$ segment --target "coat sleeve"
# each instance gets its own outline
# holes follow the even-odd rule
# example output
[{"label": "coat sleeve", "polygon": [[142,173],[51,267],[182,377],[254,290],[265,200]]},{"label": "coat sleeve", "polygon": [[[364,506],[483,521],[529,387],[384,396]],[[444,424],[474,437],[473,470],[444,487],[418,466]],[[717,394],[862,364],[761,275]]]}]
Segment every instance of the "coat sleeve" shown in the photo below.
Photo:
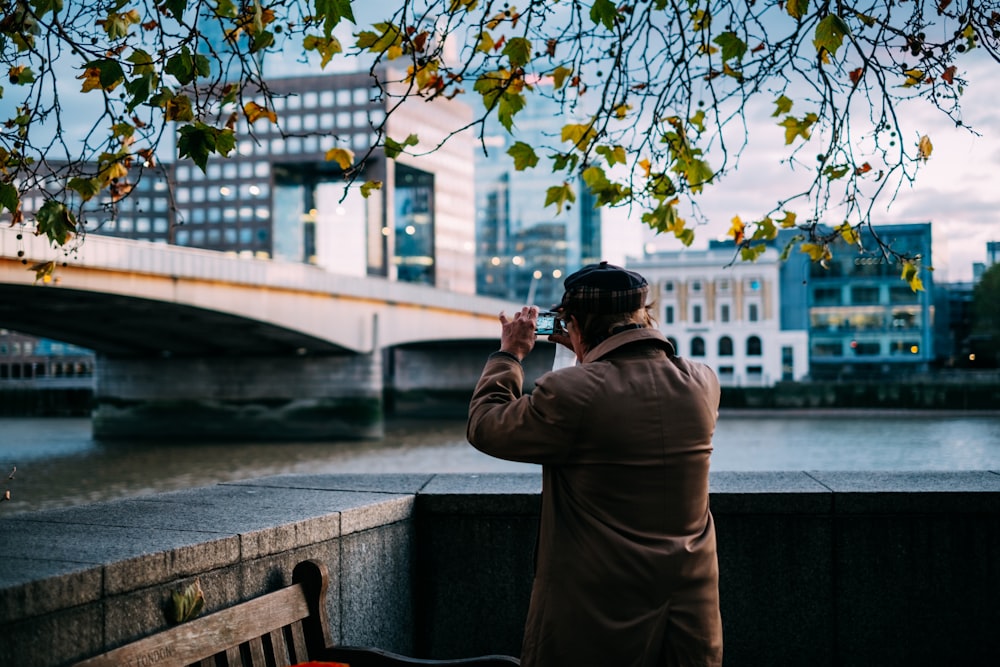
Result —
[{"label": "coat sleeve", "polygon": [[573,442],[580,424],[579,411],[582,403],[579,385],[574,392],[566,391],[572,384],[569,375],[577,375],[572,368],[545,374],[536,380],[534,389],[530,395],[523,394],[524,373],[520,363],[508,356],[494,355],[487,362],[471,399],[467,429],[467,439],[476,449],[495,457],[508,460],[541,464],[566,462],[570,456]]}]

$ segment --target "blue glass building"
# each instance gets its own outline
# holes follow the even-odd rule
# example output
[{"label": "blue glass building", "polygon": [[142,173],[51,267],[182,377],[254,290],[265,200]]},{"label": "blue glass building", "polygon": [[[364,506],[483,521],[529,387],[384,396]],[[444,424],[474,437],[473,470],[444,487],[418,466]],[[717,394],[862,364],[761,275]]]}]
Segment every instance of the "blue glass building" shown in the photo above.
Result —
[{"label": "blue glass building", "polygon": [[[782,271],[783,309],[783,328],[806,328],[809,332],[809,362],[811,379],[851,379],[927,372],[935,358],[935,292],[932,272],[930,223],[876,226],[862,231],[860,250],[839,239],[831,248],[834,257],[823,264],[811,262],[808,256],[797,250],[792,252]],[[924,290],[915,292],[902,278],[902,262],[894,256],[880,251],[873,234],[895,251],[917,259]],[[778,243],[786,243],[792,233],[785,232]]]}]

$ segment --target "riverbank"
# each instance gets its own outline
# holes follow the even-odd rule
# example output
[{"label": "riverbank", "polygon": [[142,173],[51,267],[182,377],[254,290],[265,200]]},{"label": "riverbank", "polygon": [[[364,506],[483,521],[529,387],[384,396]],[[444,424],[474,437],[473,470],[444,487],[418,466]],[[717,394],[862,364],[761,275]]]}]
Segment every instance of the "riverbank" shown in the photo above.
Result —
[{"label": "riverbank", "polygon": [[[969,375],[969,382],[962,382],[960,377],[949,374],[946,381],[935,382],[932,377],[913,382],[810,382],[780,383],[771,387],[743,387],[723,386],[720,406],[725,410],[743,410],[749,415],[753,411],[812,411],[815,415],[829,410],[845,416],[850,410],[899,412],[911,414],[915,411],[952,411],[964,414],[996,413],[1000,408],[1000,382],[979,380]],[[0,417],[89,417],[94,406],[92,389],[80,387],[52,388],[36,388],[24,383],[17,386],[0,386]],[[410,393],[385,396],[384,405],[388,416],[447,418],[463,419],[467,407],[468,393],[453,391],[445,392],[422,391],[416,398]]]}]

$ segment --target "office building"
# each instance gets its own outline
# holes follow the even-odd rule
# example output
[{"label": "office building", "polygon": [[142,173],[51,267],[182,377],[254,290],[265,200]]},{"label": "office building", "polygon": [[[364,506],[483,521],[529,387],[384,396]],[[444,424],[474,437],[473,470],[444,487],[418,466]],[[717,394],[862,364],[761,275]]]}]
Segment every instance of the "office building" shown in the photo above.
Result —
[{"label": "office building", "polygon": [[[421,142],[410,150],[428,155],[416,158],[403,154],[390,161],[381,150],[369,151],[378,139],[377,130],[386,118],[386,106],[400,101],[389,91],[377,91],[368,72],[290,77],[270,81],[278,125],[260,119],[250,128],[240,120],[236,150],[229,158],[210,157],[204,172],[190,162],[175,165],[177,218],[175,244],[314,263],[334,272],[427,284],[458,292],[473,293],[475,288],[473,208],[472,138],[460,133],[438,147],[449,131],[468,122],[471,111],[459,102],[411,100],[395,109],[383,128],[387,136],[401,143],[413,133]],[[338,162],[325,158],[334,147],[352,151],[357,160],[364,160],[362,172],[349,184]],[[366,199],[359,187],[368,180],[383,184]]]},{"label": "office building", "polygon": [[[874,226],[874,231],[862,228],[860,251],[840,238],[831,245],[832,258],[822,263],[810,261],[808,256],[797,250],[791,253],[783,271],[782,294],[787,303],[806,305],[785,309],[783,325],[809,330],[809,372],[813,379],[861,379],[891,376],[897,379],[907,374],[927,372],[935,358],[935,287],[931,270],[931,223]],[[902,278],[902,263],[897,257],[880,249],[873,234],[896,252],[918,259],[923,290],[915,291]],[[791,235],[785,232],[779,239],[779,246]]]},{"label": "office building", "polygon": [[627,259],[626,266],[641,273],[650,282],[651,300],[659,327],[673,344],[679,355],[706,363],[713,368],[724,386],[770,386],[779,381],[802,380],[808,373],[808,334],[805,328],[785,328],[781,314],[787,307],[783,302],[780,274],[782,267],[777,249],[770,248],[754,263],[735,261],[732,243],[713,244],[706,250],[662,251]]},{"label": "office building", "polygon": [[[564,175],[552,173],[548,155],[567,148],[560,140],[561,128],[571,120],[556,101],[546,96],[552,94],[550,81],[536,82],[536,88],[547,89],[545,93],[526,93],[529,102],[514,118],[513,136],[492,116],[487,120],[483,132],[483,144],[475,152],[476,189],[476,292],[547,307],[561,299],[564,277],[584,265],[601,261],[601,216],[586,186],[578,178],[573,185],[577,200],[559,211],[553,206],[545,206],[547,188],[563,184]],[[517,171],[507,151],[518,141],[531,145],[541,158],[536,168]]]}]

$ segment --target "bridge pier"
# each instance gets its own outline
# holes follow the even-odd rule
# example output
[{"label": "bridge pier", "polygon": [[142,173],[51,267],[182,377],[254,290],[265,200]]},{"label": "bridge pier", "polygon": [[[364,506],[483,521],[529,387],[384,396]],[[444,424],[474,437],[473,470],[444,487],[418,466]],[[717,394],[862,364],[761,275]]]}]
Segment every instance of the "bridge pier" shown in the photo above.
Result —
[{"label": "bridge pier", "polygon": [[381,354],[308,356],[165,358],[123,358],[100,357],[96,366],[95,405],[92,421],[95,439],[157,439],[261,441],[320,440],[378,438],[384,434]]}]

